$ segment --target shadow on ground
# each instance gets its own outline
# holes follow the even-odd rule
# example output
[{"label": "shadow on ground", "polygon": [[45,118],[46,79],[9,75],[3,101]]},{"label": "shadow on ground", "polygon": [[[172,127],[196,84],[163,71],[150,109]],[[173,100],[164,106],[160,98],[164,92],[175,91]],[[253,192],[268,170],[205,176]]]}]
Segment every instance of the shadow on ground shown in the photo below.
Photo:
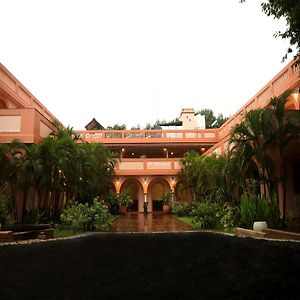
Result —
[{"label": "shadow on ground", "polygon": [[23,245],[9,245],[0,247],[0,287],[1,299],[142,299],[299,299],[300,259],[300,243],[292,242],[272,241],[237,237],[205,232],[191,232],[189,233],[163,233],[155,234],[100,233],[77,238],[57,240]]}]

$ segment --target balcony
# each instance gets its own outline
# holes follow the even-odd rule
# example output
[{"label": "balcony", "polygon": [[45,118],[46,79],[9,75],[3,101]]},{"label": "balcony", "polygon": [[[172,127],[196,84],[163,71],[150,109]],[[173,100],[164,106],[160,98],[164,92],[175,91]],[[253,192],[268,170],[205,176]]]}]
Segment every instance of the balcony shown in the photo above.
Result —
[{"label": "balcony", "polygon": [[135,159],[123,159],[119,160],[115,168],[115,176],[142,175],[175,175],[181,170],[181,166],[180,159],[176,158],[139,158]]},{"label": "balcony", "polygon": [[9,143],[16,139],[24,143],[39,143],[52,132],[54,128],[50,121],[43,116],[37,109],[32,108],[30,109],[0,109],[0,143]]},{"label": "balcony", "polygon": [[111,145],[118,144],[145,144],[156,143],[156,144],[181,143],[213,144],[218,141],[218,129],[204,129],[200,130],[120,130],[112,131],[114,130],[94,131],[74,131],[86,142],[95,142],[107,144]]}]

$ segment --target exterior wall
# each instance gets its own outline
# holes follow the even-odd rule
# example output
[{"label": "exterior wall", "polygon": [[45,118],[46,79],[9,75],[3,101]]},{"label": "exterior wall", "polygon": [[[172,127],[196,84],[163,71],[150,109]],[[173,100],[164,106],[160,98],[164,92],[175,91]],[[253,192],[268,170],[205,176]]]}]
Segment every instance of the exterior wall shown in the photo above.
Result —
[{"label": "exterior wall", "polygon": [[16,139],[24,143],[40,143],[47,135],[55,129],[51,122],[47,119],[35,109],[0,109],[0,143],[9,143]]},{"label": "exterior wall", "polygon": [[180,118],[182,122],[182,127],[184,130],[195,129],[197,126],[195,118],[195,114],[194,109],[182,109],[181,115]]}]

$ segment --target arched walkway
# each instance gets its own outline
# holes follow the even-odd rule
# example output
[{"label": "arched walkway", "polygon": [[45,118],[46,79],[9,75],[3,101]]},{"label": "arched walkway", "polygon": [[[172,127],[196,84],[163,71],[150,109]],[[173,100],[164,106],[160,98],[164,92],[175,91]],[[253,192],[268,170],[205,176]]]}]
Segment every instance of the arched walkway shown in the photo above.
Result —
[{"label": "arched walkway", "polygon": [[170,191],[171,189],[169,184],[167,180],[163,177],[154,177],[149,184],[147,191],[148,210],[149,212],[162,211],[162,207],[163,205],[161,199],[162,195]]},{"label": "arched walkway", "polygon": [[134,203],[129,207],[129,211],[136,211],[143,212],[144,194],[143,188],[141,183],[140,182],[137,178],[131,178],[127,179],[123,182],[120,191],[122,193],[127,191],[125,190],[129,190],[131,198],[132,199]]}]

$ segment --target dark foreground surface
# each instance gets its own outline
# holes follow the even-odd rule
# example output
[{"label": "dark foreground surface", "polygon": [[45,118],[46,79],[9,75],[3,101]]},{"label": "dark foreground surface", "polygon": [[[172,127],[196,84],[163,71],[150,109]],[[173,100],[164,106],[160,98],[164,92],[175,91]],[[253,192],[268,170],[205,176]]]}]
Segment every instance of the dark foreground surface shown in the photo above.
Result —
[{"label": "dark foreground surface", "polygon": [[22,245],[9,245],[0,247],[0,299],[167,299],[300,299],[300,243],[262,240],[235,237],[205,232],[192,232],[190,233],[166,233],[152,234],[102,233],[77,238]]}]

